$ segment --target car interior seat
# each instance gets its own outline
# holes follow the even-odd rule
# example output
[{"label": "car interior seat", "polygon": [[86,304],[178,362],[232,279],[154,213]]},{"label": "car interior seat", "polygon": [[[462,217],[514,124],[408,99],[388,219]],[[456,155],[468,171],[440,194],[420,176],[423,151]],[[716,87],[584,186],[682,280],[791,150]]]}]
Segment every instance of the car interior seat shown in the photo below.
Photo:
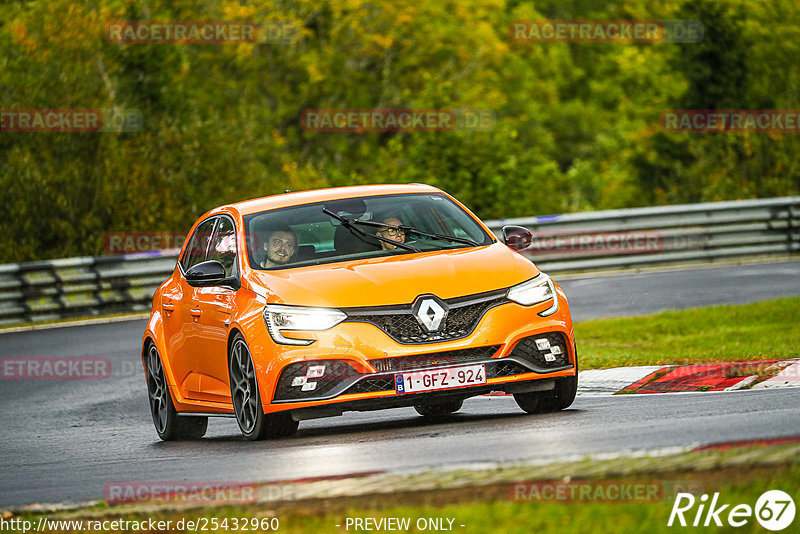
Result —
[{"label": "car interior seat", "polygon": [[299,245],[295,261],[303,261],[310,260],[315,258],[315,246],[310,244],[308,245]]},{"label": "car interior seat", "polygon": [[369,240],[351,231],[342,225],[336,228],[334,236],[334,248],[338,254],[347,254],[377,250],[379,245],[377,240]]}]

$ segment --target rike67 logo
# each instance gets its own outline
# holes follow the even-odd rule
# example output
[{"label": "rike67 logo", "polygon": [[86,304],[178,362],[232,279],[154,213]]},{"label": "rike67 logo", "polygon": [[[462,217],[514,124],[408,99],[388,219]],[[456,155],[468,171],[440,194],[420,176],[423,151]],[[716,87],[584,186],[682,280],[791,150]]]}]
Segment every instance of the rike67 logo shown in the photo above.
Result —
[{"label": "rike67 logo", "polygon": [[740,527],[749,523],[754,515],[757,522],[764,528],[771,531],[782,531],[792,524],[796,513],[795,504],[791,496],[780,490],[770,490],[762,494],[756,502],[754,508],[747,504],[724,504],[719,501],[719,493],[714,493],[710,503],[708,503],[709,495],[703,494],[698,500],[690,493],[678,493],[668,521],[667,526],[679,525],[684,527],[690,525],[695,527],[722,526],[726,524],[732,527]]}]

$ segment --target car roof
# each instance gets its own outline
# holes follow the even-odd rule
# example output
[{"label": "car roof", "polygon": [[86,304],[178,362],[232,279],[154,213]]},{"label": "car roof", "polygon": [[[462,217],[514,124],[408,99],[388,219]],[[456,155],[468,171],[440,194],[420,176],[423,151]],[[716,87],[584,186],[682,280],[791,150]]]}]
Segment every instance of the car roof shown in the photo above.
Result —
[{"label": "car roof", "polygon": [[281,194],[244,201],[219,207],[211,211],[208,215],[229,211],[231,209],[238,211],[242,216],[267,210],[291,206],[338,199],[394,194],[415,193],[442,193],[439,189],[428,184],[388,184],[340,187]]}]

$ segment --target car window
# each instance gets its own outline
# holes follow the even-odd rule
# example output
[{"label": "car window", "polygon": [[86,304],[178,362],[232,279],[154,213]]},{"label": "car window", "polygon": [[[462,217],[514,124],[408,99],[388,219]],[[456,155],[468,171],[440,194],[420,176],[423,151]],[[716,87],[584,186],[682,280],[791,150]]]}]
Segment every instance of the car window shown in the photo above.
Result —
[{"label": "car window", "polygon": [[208,250],[208,246],[211,240],[212,234],[217,217],[212,217],[199,225],[195,230],[184,253],[181,263],[184,269],[187,270],[193,266],[205,260]]},{"label": "car window", "polygon": [[215,229],[211,247],[210,247],[207,259],[219,261],[225,268],[227,278],[233,276],[233,269],[236,257],[236,235],[233,221],[227,217],[219,217],[217,225]]},{"label": "car window", "polygon": [[[400,247],[385,247],[373,236],[387,228],[358,224],[367,237],[355,234],[335,218],[325,214],[323,208],[352,220],[383,222],[391,219],[424,232],[470,240],[477,245],[485,245],[494,241],[472,217],[443,194],[405,194],[343,199],[277,209],[245,216],[245,232],[249,237],[247,246],[251,267],[258,269],[284,268],[406,253],[411,252]],[[404,243],[420,251],[459,248],[471,245],[446,239],[422,235],[410,231],[405,233]],[[278,232],[284,239],[296,239],[295,253],[289,259],[276,257],[276,261],[267,261],[269,237]]]}]

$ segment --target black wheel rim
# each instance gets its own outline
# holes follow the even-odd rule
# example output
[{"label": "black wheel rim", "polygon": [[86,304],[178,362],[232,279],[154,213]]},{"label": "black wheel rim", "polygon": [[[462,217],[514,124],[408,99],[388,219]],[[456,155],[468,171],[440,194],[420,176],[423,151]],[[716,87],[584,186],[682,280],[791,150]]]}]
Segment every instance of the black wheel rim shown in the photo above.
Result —
[{"label": "black wheel rim", "polygon": [[259,406],[255,374],[249,351],[245,343],[241,339],[234,342],[232,349],[231,366],[231,385],[234,409],[236,417],[242,431],[246,434],[252,433],[256,424]]},{"label": "black wheel rim", "polygon": [[167,409],[168,405],[167,388],[164,371],[159,354],[155,346],[151,345],[148,352],[147,363],[147,379],[150,407],[155,427],[159,433],[165,433],[167,425]]}]

